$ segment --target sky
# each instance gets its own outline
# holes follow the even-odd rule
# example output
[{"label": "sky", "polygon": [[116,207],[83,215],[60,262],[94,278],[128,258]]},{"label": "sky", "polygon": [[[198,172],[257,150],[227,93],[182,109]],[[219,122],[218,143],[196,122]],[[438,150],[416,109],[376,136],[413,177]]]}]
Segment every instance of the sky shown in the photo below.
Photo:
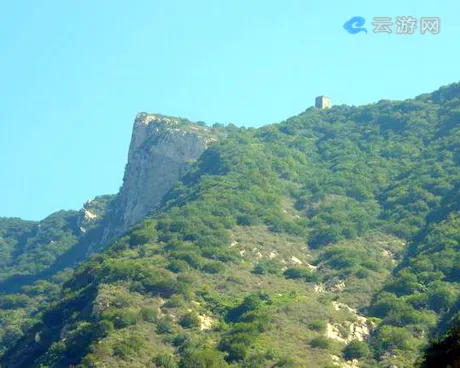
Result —
[{"label": "sky", "polygon": [[[359,105],[377,102],[382,99],[407,99],[460,80],[458,65],[460,57],[460,3],[456,0],[433,1],[423,0],[387,1],[351,0],[312,1],[308,0],[130,0],[39,0],[0,1],[0,216],[39,220],[60,209],[80,209],[84,201],[97,195],[116,193],[121,184],[135,114],[142,111],[182,117],[213,123],[231,123],[241,126],[258,126],[279,122],[310,107],[318,95],[329,95],[333,104]],[[394,23],[397,16],[438,17],[442,20],[440,34],[420,34],[420,27],[412,34],[395,34],[373,33],[372,18],[390,16]],[[341,26],[354,15],[364,17],[368,33],[350,34]]]}]

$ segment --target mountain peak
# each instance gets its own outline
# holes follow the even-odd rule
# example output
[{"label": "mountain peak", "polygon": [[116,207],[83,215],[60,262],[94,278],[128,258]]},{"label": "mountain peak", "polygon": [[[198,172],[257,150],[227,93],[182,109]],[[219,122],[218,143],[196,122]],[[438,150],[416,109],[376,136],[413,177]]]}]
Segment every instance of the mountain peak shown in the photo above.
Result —
[{"label": "mountain peak", "polygon": [[163,196],[173,187],[176,182],[191,166],[207,148],[211,144],[217,142],[217,137],[212,128],[181,118],[141,112],[135,118],[131,142],[128,154],[128,160],[123,181],[123,185],[114,204],[112,219],[105,232],[103,243],[122,233],[146,216],[153,209],[157,206]]},{"label": "mountain peak", "polygon": [[141,112],[136,115],[135,121],[135,126],[140,125],[148,125],[152,124],[165,125],[178,125],[185,122],[188,122],[188,120],[176,117],[163,115],[164,114],[152,113]]}]

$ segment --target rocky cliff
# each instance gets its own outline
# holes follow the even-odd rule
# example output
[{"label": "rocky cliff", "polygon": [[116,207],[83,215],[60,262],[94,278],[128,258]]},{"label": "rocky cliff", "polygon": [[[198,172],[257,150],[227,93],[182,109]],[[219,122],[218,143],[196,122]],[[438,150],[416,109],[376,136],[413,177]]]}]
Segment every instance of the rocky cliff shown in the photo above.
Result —
[{"label": "rocky cliff", "polygon": [[122,187],[108,214],[103,236],[102,243],[106,243],[116,236],[121,234],[143,218],[158,205],[162,198],[173,186],[176,182],[192,165],[209,145],[215,143],[217,139],[211,128],[182,119],[155,114],[139,113],[135,119],[128,157],[128,162],[125,169]]}]

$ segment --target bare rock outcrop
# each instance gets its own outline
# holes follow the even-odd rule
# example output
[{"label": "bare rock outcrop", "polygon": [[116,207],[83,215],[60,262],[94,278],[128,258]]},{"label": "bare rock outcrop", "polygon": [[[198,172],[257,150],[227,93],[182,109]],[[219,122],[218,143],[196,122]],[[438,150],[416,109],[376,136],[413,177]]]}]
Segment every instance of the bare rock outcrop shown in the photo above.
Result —
[{"label": "bare rock outcrop", "polygon": [[182,119],[155,114],[139,113],[135,120],[122,186],[108,214],[107,221],[102,238],[102,243],[106,243],[115,237],[127,231],[130,227],[143,219],[158,205],[164,196],[209,146],[218,141],[211,128]]}]

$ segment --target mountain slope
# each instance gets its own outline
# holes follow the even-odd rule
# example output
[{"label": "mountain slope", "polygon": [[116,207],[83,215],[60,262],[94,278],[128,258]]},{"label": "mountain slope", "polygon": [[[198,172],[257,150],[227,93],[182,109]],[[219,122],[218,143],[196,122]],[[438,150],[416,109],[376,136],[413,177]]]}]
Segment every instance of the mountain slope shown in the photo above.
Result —
[{"label": "mountain slope", "polygon": [[4,218],[0,218],[0,252],[2,253],[0,271],[0,354],[11,344],[21,337],[26,330],[37,321],[37,312],[46,307],[51,299],[59,297],[60,287],[65,277],[70,271],[69,267],[85,258],[93,242],[100,238],[99,229],[100,221],[104,214],[107,204],[112,200],[112,196],[101,196],[85,203],[81,211],[59,211],[49,216],[44,220],[35,222]]},{"label": "mountain slope", "polygon": [[[460,172],[460,85],[455,84],[404,102],[385,101],[362,107],[337,106],[329,110],[310,109],[282,123],[253,130],[230,126],[222,130],[222,138],[206,149],[154,207],[151,216],[114,242],[108,250],[86,261],[64,283],[60,297],[47,306],[40,323],[31,328],[2,356],[3,367],[68,366],[157,367],[320,367],[349,364],[343,360],[357,358],[363,366],[412,366],[427,338],[455,318],[459,290],[455,258],[458,252],[458,203]],[[135,193],[137,200],[142,200],[142,193]]]}]

